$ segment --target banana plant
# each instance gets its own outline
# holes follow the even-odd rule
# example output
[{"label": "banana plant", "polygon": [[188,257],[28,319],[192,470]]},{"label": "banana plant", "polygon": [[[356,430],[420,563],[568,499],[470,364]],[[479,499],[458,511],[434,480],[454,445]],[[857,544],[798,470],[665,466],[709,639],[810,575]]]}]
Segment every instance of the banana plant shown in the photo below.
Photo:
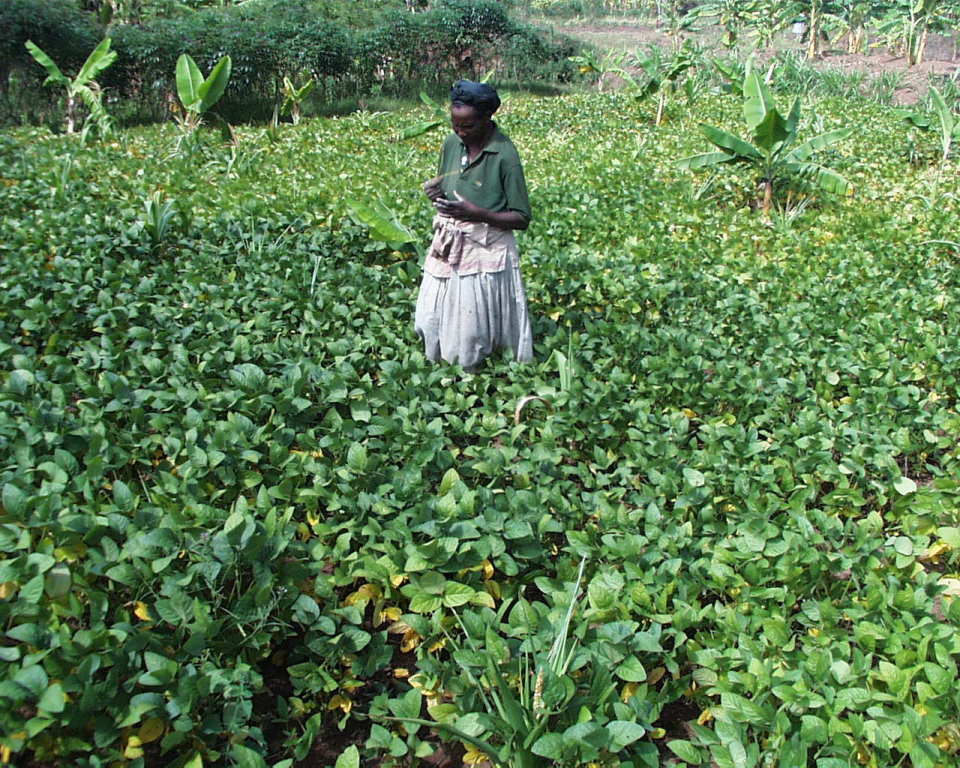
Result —
[{"label": "banana plant", "polygon": [[[946,161],[949,155],[954,141],[960,141],[960,122],[953,113],[940,92],[936,87],[930,86],[930,96],[936,121],[939,125],[942,154],[942,162]],[[923,130],[931,130],[935,119],[925,115],[911,112],[904,114],[904,118],[913,125]]]},{"label": "banana plant", "polygon": [[616,75],[631,84],[635,84],[633,77],[625,68],[629,63],[630,55],[627,51],[608,51],[602,58],[598,58],[593,52],[588,51],[581,55],[568,57],[568,60],[577,65],[581,74],[597,73],[598,77],[597,84],[598,92],[602,92],[605,75],[610,74]]},{"label": "banana plant", "polygon": [[922,62],[926,48],[929,30],[939,16],[944,4],[941,0],[917,0],[909,4],[909,12],[904,21],[904,37],[908,66],[913,66]]},{"label": "banana plant", "polygon": [[289,77],[284,77],[283,86],[283,90],[284,100],[281,106],[281,112],[290,116],[293,124],[298,126],[301,116],[301,105],[306,98],[315,88],[316,82],[313,77],[309,78],[306,83],[299,87],[295,86]]},{"label": "banana plant", "polygon": [[80,103],[85,104],[89,111],[89,118],[104,134],[109,131],[110,123],[109,116],[103,107],[101,89],[95,78],[115,61],[118,53],[110,50],[111,37],[103,40],[89,55],[76,76],[72,80],[63,74],[59,67],[46,53],[30,40],[26,41],[25,46],[32,56],[48,73],[43,85],[60,85],[66,88],[67,99],[66,112],[66,131],[69,135],[75,132],[77,121],[77,111]]},{"label": "banana plant", "polygon": [[769,216],[776,181],[788,177],[799,177],[810,181],[826,191],[842,194],[848,193],[853,188],[841,174],[811,160],[813,154],[846,138],[853,132],[852,128],[835,129],[796,145],[800,116],[800,100],[795,99],[786,117],[779,112],[767,86],[756,72],[751,71],[746,74],[743,85],[743,115],[748,128],[751,132],[752,143],[722,129],[705,124],[700,125],[701,131],[718,150],[690,156],[679,161],[679,167],[691,170],[714,166],[724,163],[747,163],[759,171],[759,181],[762,191],[762,210]]},{"label": "banana plant", "polygon": [[694,53],[689,45],[685,44],[669,58],[664,58],[659,48],[651,47],[647,55],[638,55],[636,59],[637,64],[647,76],[647,82],[637,89],[640,97],[644,98],[658,93],[658,102],[654,125],[661,125],[667,103],[681,76],[697,63]]},{"label": "banana plant", "polygon": [[[224,93],[230,77],[232,63],[229,55],[221,57],[208,76],[204,78],[197,64],[189,54],[182,54],[177,61],[176,70],[176,83],[178,96],[183,108],[183,113],[179,120],[185,131],[192,133],[198,128],[203,118],[220,99]],[[224,121],[214,115],[223,130]],[[225,133],[229,134],[229,127]]]},{"label": "banana plant", "polygon": [[694,13],[701,18],[713,18],[724,31],[723,44],[728,48],[734,48],[738,41],[740,32],[749,21],[751,11],[756,3],[749,0],[711,0],[699,4]]}]

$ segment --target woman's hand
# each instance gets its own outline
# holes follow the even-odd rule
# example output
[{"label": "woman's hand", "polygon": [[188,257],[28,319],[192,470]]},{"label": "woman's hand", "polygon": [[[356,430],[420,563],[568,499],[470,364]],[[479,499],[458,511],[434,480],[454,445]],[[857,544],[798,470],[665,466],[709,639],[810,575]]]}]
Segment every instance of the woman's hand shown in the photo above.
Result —
[{"label": "woman's hand", "polygon": [[457,193],[453,193],[459,198],[455,200],[449,200],[441,198],[434,200],[435,206],[440,213],[462,221],[481,222],[488,221],[489,211],[461,197]]},{"label": "woman's hand", "polygon": [[528,221],[523,215],[516,211],[511,210],[495,212],[477,205],[461,197],[458,193],[454,192],[458,200],[439,199],[434,201],[434,206],[440,214],[464,221],[486,223],[503,230],[525,230],[528,226]]},{"label": "woman's hand", "polygon": [[442,176],[437,176],[423,183],[423,189],[427,197],[433,202],[443,198],[442,184],[443,178]]}]

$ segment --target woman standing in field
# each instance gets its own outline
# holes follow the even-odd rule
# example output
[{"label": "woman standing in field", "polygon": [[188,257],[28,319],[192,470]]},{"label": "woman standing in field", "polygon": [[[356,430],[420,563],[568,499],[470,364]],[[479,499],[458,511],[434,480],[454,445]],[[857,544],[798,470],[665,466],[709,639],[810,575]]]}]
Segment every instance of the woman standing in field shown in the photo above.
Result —
[{"label": "woman standing in field", "polygon": [[415,331],[424,341],[428,359],[458,363],[470,371],[496,349],[509,348],[517,361],[532,361],[532,336],[527,303],[519,268],[519,256],[513,231],[526,229],[532,216],[523,171],[517,150],[492,119],[501,101],[490,85],[460,80],[452,87],[450,112],[453,132],[444,142],[441,152],[438,176],[423,185],[436,210],[433,239],[424,264],[424,271],[415,314]]}]

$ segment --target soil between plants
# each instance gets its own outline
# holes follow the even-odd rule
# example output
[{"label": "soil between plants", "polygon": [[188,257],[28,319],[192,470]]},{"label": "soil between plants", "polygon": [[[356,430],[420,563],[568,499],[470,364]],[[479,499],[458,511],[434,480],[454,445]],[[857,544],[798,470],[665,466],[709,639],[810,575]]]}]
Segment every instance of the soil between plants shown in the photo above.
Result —
[{"label": "soil between plants", "polygon": [[[838,48],[827,48],[811,65],[819,71],[832,70],[846,73],[863,72],[872,78],[887,72],[899,72],[904,77],[894,96],[894,104],[902,106],[913,104],[925,97],[931,76],[953,77],[960,69],[960,56],[957,37],[933,34],[929,37],[924,61],[913,67],[907,67],[905,57],[895,55],[886,49],[878,48],[866,54],[849,54]],[[651,44],[668,50],[675,45],[675,40],[663,28],[647,25],[612,25],[584,24],[557,28],[564,33],[606,50],[642,50]],[[718,28],[708,28],[700,31],[681,33],[680,40],[690,40],[707,49],[708,54],[719,57],[732,52],[720,43],[720,34]],[[779,38],[773,49],[758,53],[758,60],[768,60],[778,51],[794,50],[801,51],[805,48],[793,35],[787,34]],[[746,48],[736,51],[743,56],[748,52]]]}]

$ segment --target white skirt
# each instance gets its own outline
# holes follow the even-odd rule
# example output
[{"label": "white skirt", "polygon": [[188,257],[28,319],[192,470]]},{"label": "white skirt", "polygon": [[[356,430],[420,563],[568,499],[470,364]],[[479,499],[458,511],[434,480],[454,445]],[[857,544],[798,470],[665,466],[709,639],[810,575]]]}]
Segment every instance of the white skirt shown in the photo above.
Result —
[{"label": "white skirt", "polygon": [[426,357],[432,361],[444,360],[471,369],[496,350],[509,348],[517,362],[528,362],[533,360],[533,340],[526,297],[518,265],[509,263],[504,270],[494,273],[479,273],[440,279],[424,271],[415,313],[415,332],[424,340]]}]

